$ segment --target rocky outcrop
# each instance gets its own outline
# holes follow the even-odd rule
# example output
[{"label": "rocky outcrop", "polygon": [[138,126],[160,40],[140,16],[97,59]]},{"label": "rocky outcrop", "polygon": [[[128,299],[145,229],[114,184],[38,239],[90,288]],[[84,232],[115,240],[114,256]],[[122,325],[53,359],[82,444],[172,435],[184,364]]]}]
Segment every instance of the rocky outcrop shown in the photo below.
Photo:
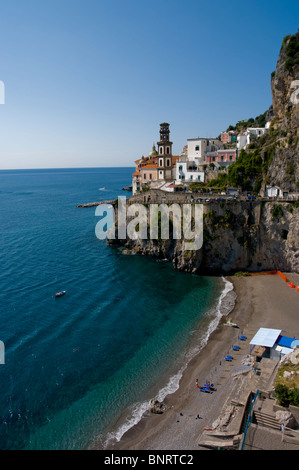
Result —
[{"label": "rocky outcrop", "polygon": [[166,410],[167,412],[167,407],[164,403],[159,401],[156,399],[152,399],[150,403],[149,413],[150,412],[154,414],[163,414]]},{"label": "rocky outcrop", "polygon": [[184,240],[175,240],[171,238],[164,240],[139,239],[135,240],[128,239],[124,241],[112,240],[108,244],[124,244],[127,253],[141,254],[166,259],[172,262],[176,269],[192,273],[227,274],[239,271],[247,271],[251,272],[267,270],[277,270],[299,272],[299,247],[298,243],[299,225],[299,208],[297,203],[286,203],[251,201],[238,201],[221,204],[213,203],[204,205],[203,244],[202,249],[190,251],[184,249]]},{"label": "rocky outcrop", "polygon": [[115,202],[115,200],[109,200],[107,201],[101,201],[88,203],[77,205],[77,208],[84,208],[95,207],[101,205],[113,205]]}]

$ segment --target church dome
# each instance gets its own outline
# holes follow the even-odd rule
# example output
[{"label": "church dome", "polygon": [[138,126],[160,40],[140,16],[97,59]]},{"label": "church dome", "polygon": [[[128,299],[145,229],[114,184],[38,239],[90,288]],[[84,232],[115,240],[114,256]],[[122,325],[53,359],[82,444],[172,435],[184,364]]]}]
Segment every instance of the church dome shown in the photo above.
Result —
[{"label": "church dome", "polygon": [[156,150],[155,144],[153,144],[152,151],[150,152],[150,156],[154,156],[158,155],[157,151]]}]

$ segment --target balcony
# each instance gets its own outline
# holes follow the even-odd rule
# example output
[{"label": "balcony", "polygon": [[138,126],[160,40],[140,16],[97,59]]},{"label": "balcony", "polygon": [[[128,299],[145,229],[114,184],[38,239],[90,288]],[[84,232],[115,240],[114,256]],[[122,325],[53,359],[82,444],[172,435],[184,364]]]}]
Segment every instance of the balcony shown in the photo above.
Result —
[{"label": "balcony", "polygon": [[189,165],[188,164],[187,169],[188,172],[193,171],[197,171],[198,169],[196,165]]}]

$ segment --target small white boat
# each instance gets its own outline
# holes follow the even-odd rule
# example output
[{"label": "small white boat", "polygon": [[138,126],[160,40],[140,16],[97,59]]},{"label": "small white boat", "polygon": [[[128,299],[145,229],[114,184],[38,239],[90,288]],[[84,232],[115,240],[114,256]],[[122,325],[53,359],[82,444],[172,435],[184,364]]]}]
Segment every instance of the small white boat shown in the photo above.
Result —
[{"label": "small white boat", "polygon": [[66,293],[66,291],[62,291],[60,292],[55,294],[56,299],[57,297],[61,297],[65,295]]},{"label": "small white boat", "polygon": [[235,322],[234,324],[231,320],[229,320],[225,323],[224,324],[225,326],[229,326],[231,327],[238,328],[238,326]]}]

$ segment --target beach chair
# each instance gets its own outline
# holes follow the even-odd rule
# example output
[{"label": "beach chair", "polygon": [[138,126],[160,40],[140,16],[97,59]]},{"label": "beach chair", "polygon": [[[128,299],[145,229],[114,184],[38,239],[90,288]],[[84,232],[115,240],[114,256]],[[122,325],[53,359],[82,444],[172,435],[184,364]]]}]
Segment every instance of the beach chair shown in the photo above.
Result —
[{"label": "beach chair", "polygon": [[212,384],[208,385],[207,383],[205,384],[201,387],[199,387],[199,390],[206,393],[212,393],[212,392],[214,389],[214,384]]},{"label": "beach chair", "polygon": [[238,338],[242,341],[244,341],[248,338],[247,337],[243,335]]},{"label": "beach chair", "polygon": [[239,351],[240,347],[237,345],[235,345],[231,348],[235,351]]},{"label": "beach chair", "polygon": [[211,391],[216,391],[216,389],[213,383],[209,386],[209,387]]},{"label": "beach chair", "polygon": [[217,390],[214,388],[214,384],[213,383],[209,384],[211,383],[205,383],[203,386],[203,388],[205,388],[209,389],[213,391],[213,390]]},{"label": "beach chair", "polygon": [[232,361],[233,357],[229,355],[228,354],[225,358],[226,361]]},{"label": "beach chair", "polygon": [[212,393],[212,390],[211,392],[210,387],[199,387],[199,389],[201,392],[208,393]]}]

